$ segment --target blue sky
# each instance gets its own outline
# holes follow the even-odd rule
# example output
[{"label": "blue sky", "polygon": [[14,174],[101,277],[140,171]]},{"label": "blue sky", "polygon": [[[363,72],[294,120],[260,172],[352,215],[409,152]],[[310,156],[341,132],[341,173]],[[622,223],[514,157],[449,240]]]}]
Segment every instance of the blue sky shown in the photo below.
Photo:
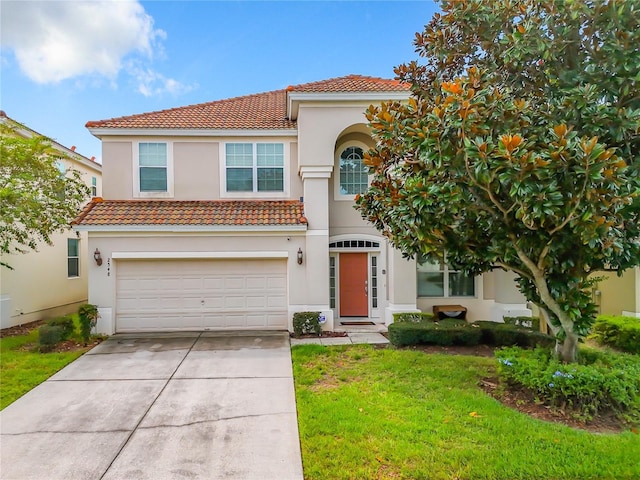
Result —
[{"label": "blue sky", "polygon": [[358,74],[392,78],[394,66],[416,58],[412,42],[415,35],[430,19],[438,7],[431,0],[411,1],[233,1],[13,1],[3,0],[0,4],[1,50],[0,107],[12,118],[68,147],[76,144],[78,153],[101,160],[100,142],[83,127],[89,121],[151,111],[278,89],[291,85],[351,74]]}]

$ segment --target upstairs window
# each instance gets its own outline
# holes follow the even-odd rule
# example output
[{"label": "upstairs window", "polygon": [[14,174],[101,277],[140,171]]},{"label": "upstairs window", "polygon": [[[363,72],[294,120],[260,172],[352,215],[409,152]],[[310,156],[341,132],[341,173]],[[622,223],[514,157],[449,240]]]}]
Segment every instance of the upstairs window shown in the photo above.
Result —
[{"label": "upstairs window", "polygon": [[432,263],[419,256],[417,266],[417,289],[418,297],[475,297],[475,279],[460,272],[452,270],[443,262],[436,263]]},{"label": "upstairs window", "polygon": [[340,185],[340,195],[354,195],[364,193],[368,187],[368,170],[363,161],[364,156],[362,148],[353,146],[345,148],[340,156],[339,165]]},{"label": "upstairs window", "polygon": [[61,177],[64,177],[66,173],[66,167],[64,163],[60,160],[56,160],[55,163],[55,165],[59,172]]},{"label": "upstairs window", "polygon": [[167,167],[168,163],[167,158],[167,143],[139,143],[139,156],[138,160],[139,168],[139,192],[167,192],[168,176],[168,172]]},{"label": "upstairs window", "polygon": [[97,197],[97,178],[92,176],[91,179],[91,196],[93,197]]},{"label": "upstairs window", "polygon": [[68,274],[68,278],[72,278],[79,277],[79,239],[73,238],[67,238],[67,254]]},{"label": "upstairs window", "polygon": [[284,145],[280,143],[227,143],[225,152],[226,192],[284,192]]}]

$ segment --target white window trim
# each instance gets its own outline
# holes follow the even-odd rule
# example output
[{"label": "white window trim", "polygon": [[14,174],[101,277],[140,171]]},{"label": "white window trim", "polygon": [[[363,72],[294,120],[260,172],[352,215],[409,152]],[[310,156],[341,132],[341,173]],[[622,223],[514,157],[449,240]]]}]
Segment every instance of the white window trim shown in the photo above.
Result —
[{"label": "white window trim", "polygon": [[[133,156],[133,198],[174,198],[174,175],[173,152],[173,142],[168,140],[160,139],[150,139],[132,142]],[[158,191],[144,192],[140,192],[140,178],[139,174],[140,170],[139,159],[139,145],[142,143],[165,143],[167,146],[167,192]]]},{"label": "white window trim", "polygon": [[[444,262],[444,270],[437,272],[444,273],[444,281],[443,286],[444,296],[425,296],[419,294],[418,283],[418,267],[419,263],[416,258],[416,286],[417,298],[432,299],[444,298],[451,299],[469,299],[478,298],[478,288],[480,276],[476,276],[473,278],[474,286],[474,294],[465,296],[449,296],[449,274],[454,273],[460,273],[460,270],[451,270],[446,262]],[[437,273],[435,270],[429,273]]]},{"label": "white window trim", "polygon": [[[341,193],[340,178],[340,156],[345,149],[349,147],[358,147],[362,149],[365,154],[371,147],[362,142],[355,140],[350,140],[338,145],[334,155],[334,201],[349,201],[353,202],[355,198],[355,195],[348,194],[346,195]],[[368,185],[370,185],[372,177],[370,174],[368,177]]]},{"label": "white window trim", "polygon": [[[67,238],[67,256],[66,254],[67,262],[67,278],[71,279],[80,278],[80,240],[76,238]],[[71,258],[77,259],[77,275],[73,276],[69,275],[69,266],[68,262]],[[77,256],[70,256],[68,250],[69,240],[75,240],[77,247]]]},{"label": "white window trim", "polygon": [[[269,141],[241,140],[240,139],[233,141],[219,142],[219,158],[220,198],[243,199],[276,199],[289,198],[290,186],[290,141]],[[256,144],[283,144],[283,191],[278,191],[260,192],[256,191],[250,192],[228,192],[226,181],[226,145],[229,143],[246,143],[254,145],[253,151],[257,153]],[[254,164],[253,169],[257,168]]]},{"label": "white window trim", "polygon": [[93,176],[91,176],[91,186],[90,184],[91,193],[92,197],[96,197],[98,196],[97,177]]}]

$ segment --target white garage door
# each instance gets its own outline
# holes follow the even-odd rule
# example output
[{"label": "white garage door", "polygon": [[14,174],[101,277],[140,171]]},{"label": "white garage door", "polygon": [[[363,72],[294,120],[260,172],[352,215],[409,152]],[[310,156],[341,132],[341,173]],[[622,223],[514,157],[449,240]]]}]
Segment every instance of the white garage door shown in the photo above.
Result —
[{"label": "white garage door", "polygon": [[279,259],[247,259],[243,260],[121,260],[117,262],[117,307],[116,328],[118,332],[138,331],[187,330],[287,329],[286,261]]}]

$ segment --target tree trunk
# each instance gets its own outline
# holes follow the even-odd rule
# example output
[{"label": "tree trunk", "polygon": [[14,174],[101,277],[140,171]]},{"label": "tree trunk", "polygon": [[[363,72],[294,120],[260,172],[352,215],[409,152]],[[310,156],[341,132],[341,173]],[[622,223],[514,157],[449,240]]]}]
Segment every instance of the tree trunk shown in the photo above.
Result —
[{"label": "tree trunk", "polygon": [[564,363],[572,363],[576,361],[577,357],[578,342],[579,338],[575,333],[571,331],[572,332],[566,332],[565,340],[561,343],[557,340],[555,349],[556,353],[559,357]]}]

